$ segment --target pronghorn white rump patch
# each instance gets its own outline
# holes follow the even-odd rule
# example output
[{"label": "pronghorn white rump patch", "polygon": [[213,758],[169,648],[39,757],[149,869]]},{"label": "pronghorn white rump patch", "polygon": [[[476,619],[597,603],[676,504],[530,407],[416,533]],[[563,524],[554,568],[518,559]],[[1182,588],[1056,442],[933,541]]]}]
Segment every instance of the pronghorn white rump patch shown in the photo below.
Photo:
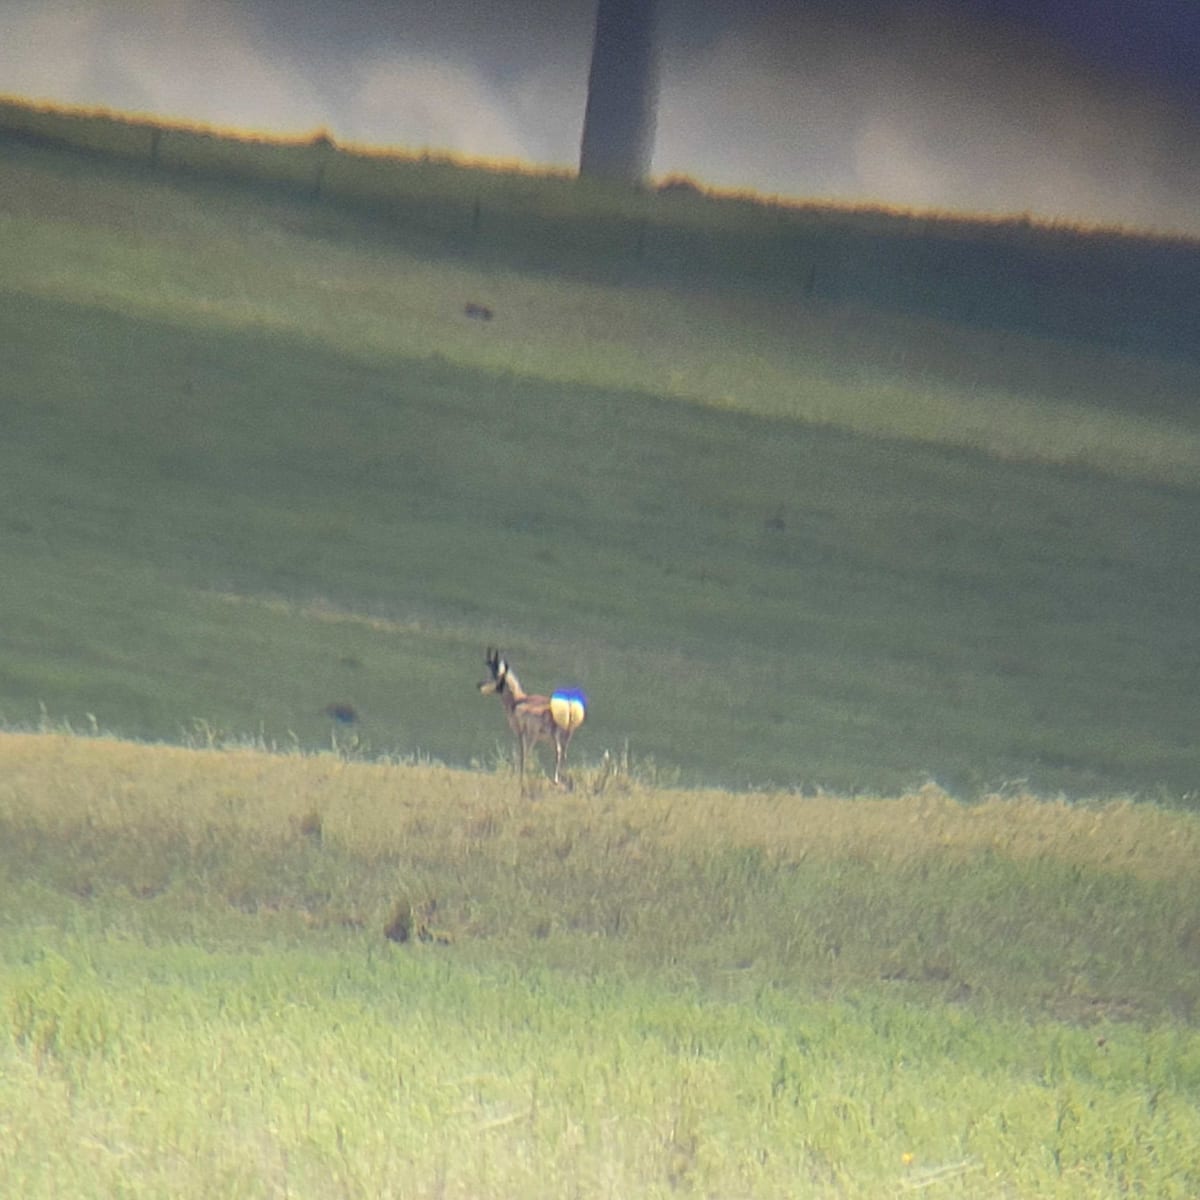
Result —
[{"label": "pronghorn white rump patch", "polygon": [[559,728],[572,732],[583,724],[586,714],[586,698],[582,691],[574,689],[555,691],[550,698],[550,712],[553,720]]}]

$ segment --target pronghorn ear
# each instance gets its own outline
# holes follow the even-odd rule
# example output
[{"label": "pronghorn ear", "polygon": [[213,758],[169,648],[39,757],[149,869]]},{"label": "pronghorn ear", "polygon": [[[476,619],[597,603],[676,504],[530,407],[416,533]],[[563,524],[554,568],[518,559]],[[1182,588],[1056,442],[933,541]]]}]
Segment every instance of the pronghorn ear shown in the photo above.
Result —
[{"label": "pronghorn ear", "polygon": [[485,660],[493,679],[498,681],[508,672],[508,666],[497,648],[489,648]]}]

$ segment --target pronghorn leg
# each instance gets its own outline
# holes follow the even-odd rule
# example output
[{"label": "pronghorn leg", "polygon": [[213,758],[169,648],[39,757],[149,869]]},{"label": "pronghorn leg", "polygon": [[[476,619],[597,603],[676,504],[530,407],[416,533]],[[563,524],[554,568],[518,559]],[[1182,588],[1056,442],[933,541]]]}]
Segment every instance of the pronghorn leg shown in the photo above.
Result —
[{"label": "pronghorn leg", "polygon": [[523,796],[532,793],[532,788],[526,783],[526,761],[532,751],[532,744],[522,733],[518,738],[520,792]]},{"label": "pronghorn leg", "polygon": [[554,740],[556,756],[554,781],[556,785],[565,786],[569,789],[573,786],[565,775],[560,781],[560,775],[565,764],[566,755],[570,740],[570,732],[564,735],[556,735]]}]

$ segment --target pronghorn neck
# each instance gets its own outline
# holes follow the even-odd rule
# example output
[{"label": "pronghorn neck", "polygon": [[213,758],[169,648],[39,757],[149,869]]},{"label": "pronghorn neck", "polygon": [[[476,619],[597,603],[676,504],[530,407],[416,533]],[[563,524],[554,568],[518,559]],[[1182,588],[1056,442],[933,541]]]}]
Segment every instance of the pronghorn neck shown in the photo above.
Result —
[{"label": "pronghorn neck", "polygon": [[509,668],[504,674],[503,696],[505,700],[515,703],[525,698],[527,694],[522,687],[516,674]]}]

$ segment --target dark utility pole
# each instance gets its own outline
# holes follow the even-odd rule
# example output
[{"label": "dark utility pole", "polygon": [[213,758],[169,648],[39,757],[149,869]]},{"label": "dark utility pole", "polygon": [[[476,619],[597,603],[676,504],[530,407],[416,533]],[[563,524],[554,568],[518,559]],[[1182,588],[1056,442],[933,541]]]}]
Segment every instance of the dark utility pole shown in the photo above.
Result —
[{"label": "dark utility pole", "polygon": [[653,0],[599,0],[581,148],[580,176],[605,178],[636,185],[642,182],[648,171],[653,150],[657,78]]}]

